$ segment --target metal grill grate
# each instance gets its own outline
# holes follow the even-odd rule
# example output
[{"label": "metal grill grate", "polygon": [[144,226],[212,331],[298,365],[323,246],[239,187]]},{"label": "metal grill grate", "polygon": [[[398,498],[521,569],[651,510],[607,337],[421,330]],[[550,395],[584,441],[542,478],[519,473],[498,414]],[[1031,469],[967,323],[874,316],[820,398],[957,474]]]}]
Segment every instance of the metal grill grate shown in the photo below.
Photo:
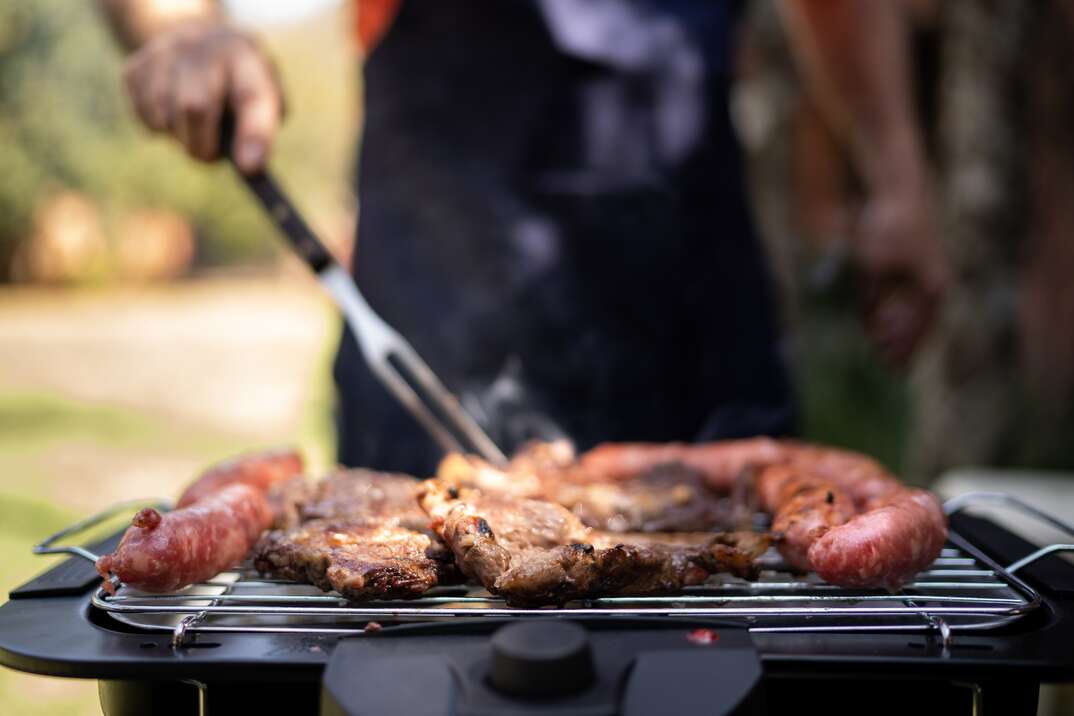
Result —
[{"label": "metal grill grate", "polygon": [[[754,583],[719,574],[703,586],[688,588],[675,595],[652,597],[610,597],[572,603],[560,608],[513,608],[482,591],[464,587],[439,587],[418,600],[353,603],[314,587],[261,577],[248,565],[172,594],[145,594],[122,586],[114,596],[99,588],[92,598],[92,605],[129,626],[150,631],[172,631],[174,645],[180,646],[194,633],[262,632],[352,635],[361,633],[369,621],[385,622],[442,620],[480,617],[673,618],[737,620],[756,631],[939,631],[946,642],[952,631],[991,629],[1018,619],[1040,606],[1038,593],[1012,574],[1034,558],[1033,554],[1005,570],[958,534],[952,531],[948,545],[934,564],[895,594],[879,590],[853,590],[825,584],[814,575],[798,576],[787,573],[775,551],[763,556],[761,578]],[[52,537],[34,550],[45,553],[68,551],[87,558],[95,557],[82,548],[52,547],[53,542],[93,523],[94,517]],[[976,497],[994,502],[1000,499],[1038,517],[1038,511],[1012,498],[992,493]],[[947,504],[949,514],[974,503],[974,495],[965,495]],[[1039,551],[1037,556],[1074,547],[1054,544]]]}]

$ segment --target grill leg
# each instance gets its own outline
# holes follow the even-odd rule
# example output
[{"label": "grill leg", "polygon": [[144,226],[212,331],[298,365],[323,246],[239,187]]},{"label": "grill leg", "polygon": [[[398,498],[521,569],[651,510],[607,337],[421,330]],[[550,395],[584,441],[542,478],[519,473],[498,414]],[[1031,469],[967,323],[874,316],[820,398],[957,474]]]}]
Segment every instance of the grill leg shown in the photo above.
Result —
[{"label": "grill leg", "polygon": [[1013,716],[1034,716],[1037,712],[1039,692],[1039,683],[1034,681],[1010,680],[988,681],[980,684],[980,701],[983,707],[975,716],[1005,716],[1009,714]]},{"label": "grill leg", "polygon": [[98,684],[101,709],[105,716],[142,716],[149,713],[155,716],[196,716],[199,712],[198,688],[190,684],[175,682],[110,680],[100,680]]},{"label": "grill leg", "polygon": [[320,682],[316,681],[309,683],[287,683],[277,684],[260,682],[256,683],[239,682],[235,683],[208,683],[205,689],[205,716],[227,716],[233,714],[292,714],[296,716],[317,713],[320,696]]},{"label": "grill leg", "polygon": [[274,714],[278,713],[309,714],[317,712],[320,693],[320,683],[269,684],[263,683],[216,683],[206,685],[204,699],[199,698],[199,688],[193,684],[161,681],[103,680],[98,682],[100,702],[104,716],[219,716],[227,714]]}]

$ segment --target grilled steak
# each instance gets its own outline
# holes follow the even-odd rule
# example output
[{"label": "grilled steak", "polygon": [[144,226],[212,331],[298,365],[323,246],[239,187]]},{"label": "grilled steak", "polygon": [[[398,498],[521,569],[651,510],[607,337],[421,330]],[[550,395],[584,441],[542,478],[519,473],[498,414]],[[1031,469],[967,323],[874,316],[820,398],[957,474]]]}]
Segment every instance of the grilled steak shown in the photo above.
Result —
[{"label": "grilled steak", "polygon": [[279,485],[268,494],[277,516],[275,526],[283,528],[293,527],[313,519],[335,518],[366,519],[371,523],[396,525],[412,529],[423,530],[428,528],[428,519],[417,503],[418,480],[406,475],[376,472],[371,470],[351,469],[334,473],[318,481],[292,480]]},{"label": "grilled steak", "polygon": [[577,479],[578,472],[569,473],[559,480],[545,476],[543,481],[545,498],[569,508],[585,525],[615,532],[638,531],[693,531],[726,529],[734,525],[735,510],[731,499],[711,492],[700,474],[683,465],[674,463],[655,467],[633,478],[614,482]]},{"label": "grilled steak", "polygon": [[[516,605],[560,604],[574,599],[611,594],[644,594],[668,592],[703,581],[711,574],[722,570],[750,576],[755,558],[767,548],[768,537],[751,534],[657,534],[629,535],[591,529],[580,520],[578,512],[603,525],[614,517],[617,528],[653,527],[657,513],[670,519],[675,513],[677,486],[684,482],[678,473],[667,477],[655,470],[640,489],[632,490],[640,481],[586,482],[585,475],[568,465],[551,470],[547,461],[537,470],[540,453],[529,452],[505,472],[476,459],[454,456],[444,462],[439,479],[420,484],[409,477],[362,470],[339,472],[317,483],[284,483],[271,496],[284,529],[269,531],[255,547],[255,566],[265,574],[312,584],[354,600],[416,597],[435,585],[458,580],[460,571]],[[548,493],[573,504],[574,512],[552,501],[531,497]],[[695,524],[683,517],[676,528]],[[432,516],[435,533],[428,528]]]},{"label": "grilled steak", "polygon": [[429,519],[417,503],[418,481],[407,476],[363,470],[341,471],[314,483],[291,481],[282,485],[269,496],[277,511],[277,524],[283,528],[266,533],[254,549],[254,565],[261,573],[300,582],[307,582],[357,601],[386,598],[415,598],[437,584],[455,580],[458,574],[451,554],[428,527]]},{"label": "grilled steak", "polygon": [[657,535],[646,535],[632,545],[620,535],[591,530],[566,508],[545,500],[489,494],[442,478],[424,483],[420,503],[433,519],[432,525],[456,558],[457,565],[465,575],[476,579],[491,592],[503,596],[510,605],[527,606],[562,604],[572,600],[615,594],[637,595],[670,592],[703,582],[712,573],[727,571],[747,578],[756,572],[755,560],[769,547],[769,536],[753,533],[708,534],[694,537],[678,536],[664,544]]},{"label": "grilled steak", "polygon": [[562,505],[570,510],[587,526],[614,532],[689,531],[723,530],[733,528],[740,515],[733,500],[710,489],[703,474],[680,463],[659,464],[629,478],[611,479],[598,476],[578,465],[570,446],[563,443],[536,443],[519,452],[506,470],[500,470],[472,456],[451,455],[442,462],[437,475],[456,484],[479,488],[485,493],[544,499]]},{"label": "grilled steak", "polygon": [[414,598],[440,583],[453,580],[457,574],[450,552],[434,536],[410,529],[361,517],[355,519],[314,519],[292,529],[269,531],[260,541],[254,550],[254,565],[260,572],[293,581],[310,583],[328,591],[335,590],[348,599],[359,601],[387,598]]}]

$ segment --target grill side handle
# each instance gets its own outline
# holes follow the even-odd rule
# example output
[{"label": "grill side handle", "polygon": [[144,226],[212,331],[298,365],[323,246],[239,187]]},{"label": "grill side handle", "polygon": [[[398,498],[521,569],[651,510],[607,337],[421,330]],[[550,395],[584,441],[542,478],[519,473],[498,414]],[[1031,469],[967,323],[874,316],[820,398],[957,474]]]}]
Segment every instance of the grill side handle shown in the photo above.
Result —
[{"label": "grill side handle", "polygon": [[[982,491],[973,491],[950,499],[944,503],[944,511],[950,517],[974,505],[986,504],[1005,506],[1048,525],[1074,539],[1074,527],[1064,521],[1059,519],[1015,496],[1004,492]],[[1045,557],[1066,552],[1074,552],[1074,543],[1066,542],[1043,546],[1012,562],[1005,568],[1008,573],[1013,574]]]},{"label": "grill side handle", "polygon": [[[1038,547],[986,518],[968,514],[957,514],[952,517],[952,529],[995,563],[1009,563],[1017,565],[1026,555],[1032,556],[1039,551]],[[1011,574],[997,564],[994,568],[1006,575],[1006,579],[1028,585],[1036,591],[1053,596],[1074,597],[1074,566],[1052,554],[1040,556],[1020,568],[1017,575]]]},{"label": "grill side handle", "polygon": [[95,563],[100,555],[82,546],[72,545],[56,545],[60,540],[80,534],[97,526],[116,515],[149,505],[163,512],[171,508],[171,502],[160,498],[150,500],[145,499],[118,503],[106,508],[95,514],[58,531],[32,547],[33,554],[38,555],[70,554]]},{"label": "grill side handle", "polygon": [[118,531],[105,539],[90,545],[60,544],[65,540],[75,537],[104,523],[115,516],[150,504],[159,509],[166,509],[170,504],[162,499],[150,500],[142,499],[113,505],[83,520],[57,531],[32,547],[32,553],[39,555],[72,555],[68,558],[8,593],[11,599],[23,599],[79,595],[100,582],[100,576],[94,568],[98,555],[114,551],[124,532]]}]

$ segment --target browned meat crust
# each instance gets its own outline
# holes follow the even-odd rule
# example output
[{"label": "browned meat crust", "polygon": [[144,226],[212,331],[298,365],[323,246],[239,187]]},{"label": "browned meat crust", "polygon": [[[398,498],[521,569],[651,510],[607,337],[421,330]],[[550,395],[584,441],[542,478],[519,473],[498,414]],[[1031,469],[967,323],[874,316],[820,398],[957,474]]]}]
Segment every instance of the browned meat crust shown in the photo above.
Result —
[{"label": "browned meat crust", "polygon": [[335,590],[347,599],[358,601],[394,598],[416,598],[434,586],[454,580],[457,574],[450,552],[434,537],[415,530],[388,524],[372,524],[363,516],[355,520],[337,519],[315,519],[288,530],[273,530],[263,536],[254,550],[254,565],[261,573],[299,582],[308,582],[327,591]]},{"label": "browned meat crust", "polygon": [[655,467],[638,476],[616,482],[571,479],[579,473],[572,473],[559,480],[545,479],[545,497],[568,508],[586,525],[614,532],[692,531],[725,529],[733,526],[736,513],[731,498],[712,493],[701,474],[681,464],[672,463]]},{"label": "browned meat crust", "polygon": [[281,529],[296,526],[301,523],[300,507],[308,498],[311,488],[311,484],[303,475],[296,475],[270,488],[266,494],[273,515],[271,529]]},{"label": "browned meat crust", "polygon": [[277,516],[276,529],[265,534],[254,549],[254,566],[264,574],[300,582],[308,582],[328,591],[333,590],[354,601],[393,598],[415,598],[438,584],[457,580],[458,573],[451,554],[429,527],[429,518],[417,504],[418,481],[408,476],[363,470],[340,471],[315,483],[288,481],[269,494]]},{"label": "browned meat crust", "polygon": [[570,510],[587,526],[614,532],[691,531],[723,530],[733,528],[740,515],[732,498],[712,490],[703,473],[680,463],[656,464],[636,475],[617,479],[609,479],[585,469],[577,462],[570,445],[562,443],[535,443],[518,453],[506,470],[500,470],[472,456],[451,455],[442,462],[437,476],[457,484],[479,488],[486,493],[544,499],[562,505]]},{"label": "browned meat crust", "polygon": [[277,516],[274,526],[278,528],[290,528],[314,519],[343,518],[350,520],[365,520],[372,524],[388,524],[419,530],[428,529],[428,518],[417,503],[418,481],[411,476],[358,469],[337,471],[319,481],[291,480],[280,484],[268,494]]},{"label": "browned meat crust", "polygon": [[624,544],[623,536],[592,531],[564,507],[543,500],[487,494],[477,489],[461,487],[443,478],[424,482],[420,503],[433,519],[433,527],[455,555],[457,565],[465,575],[479,580],[491,593],[502,595],[509,604],[519,606],[562,604],[572,600],[615,594],[637,595],[670,592],[703,582],[710,574],[725,571],[750,578],[756,571],[755,560],[769,547],[769,536],[752,533],[710,534],[693,543],[682,538],[675,544],[659,544],[654,536],[648,536],[638,544]]}]

